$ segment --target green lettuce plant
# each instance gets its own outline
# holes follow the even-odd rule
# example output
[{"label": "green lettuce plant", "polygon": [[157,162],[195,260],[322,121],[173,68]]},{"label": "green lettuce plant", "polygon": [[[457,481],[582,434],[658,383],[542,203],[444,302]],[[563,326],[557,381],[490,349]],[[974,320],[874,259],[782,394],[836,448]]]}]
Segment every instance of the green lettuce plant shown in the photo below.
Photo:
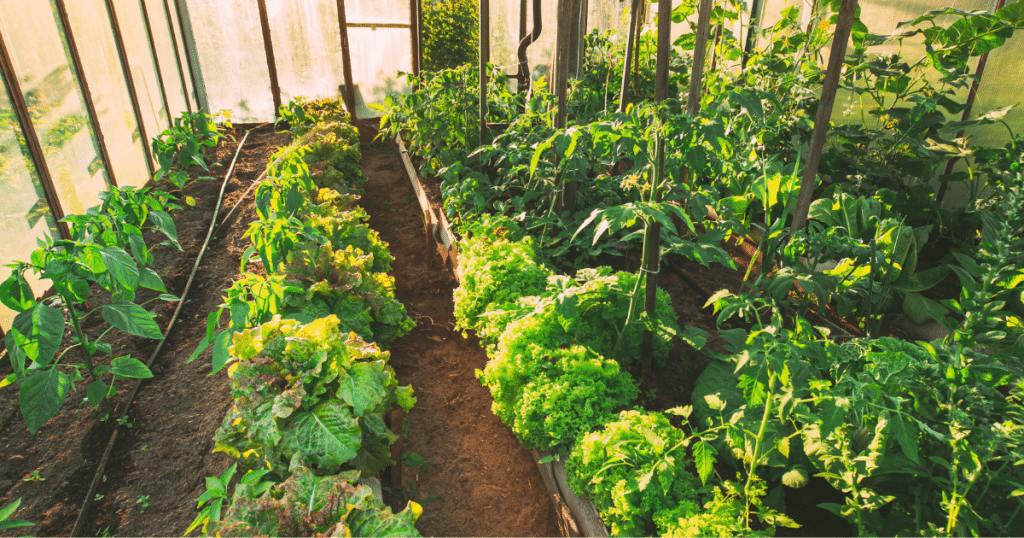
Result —
[{"label": "green lettuce plant", "polygon": [[355,484],[358,473],[350,472],[324,476],[318,476],[305,467],[297,466],[285,481],[261,492],[237,487],[232,505],[224,514],[223,520],[210,523],[208,536],[328,536],[336,537],[357,536],[420,536],[414,524],[423,510],[412,501],[403,511],[396,514],[375,497],[368,486]]},{"label": "green lettuce plant", "polygon": [[322,473],[333,473],[345,468],[353,469],[365,476],[371,476],[391,464],[389,446],[398,437],[384,424],[383,416],[397,404],[407,411],[415,404],[411,387],[399,387],[393,369],[387,365],[388,354],[352,334],[345,336],[338,329],[339,319],[332,315],[304,325],[297,321],[275,317],[272,321],[236,334],[229,352],[236,359],[229,370],[234,403],[216,436],[216,449],[242,461],[246,469],[264,465],[282,477],[289,475],[289,466],[297,457]]}]

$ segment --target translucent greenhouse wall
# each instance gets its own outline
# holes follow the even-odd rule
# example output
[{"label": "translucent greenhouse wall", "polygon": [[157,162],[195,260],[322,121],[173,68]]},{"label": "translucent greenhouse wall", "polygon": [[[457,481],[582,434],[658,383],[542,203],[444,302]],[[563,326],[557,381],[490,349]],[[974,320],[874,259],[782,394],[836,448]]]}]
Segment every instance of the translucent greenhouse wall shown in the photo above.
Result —
[{"label": "translucent greenhouse wall", "polygon": [[[148,160],[148,142],[140,130],[140,120],[151,138],[167,128],[170,117],[191,106],[190,90],[182,85],[171,32],[181,32],[167,17],[170,5],[162,0],[112,0],[124,42],[128,65],[121,63],[113,22],[104,0],[42,0],[26,2],[0,1],[0,34],[8,51],[13,80],[4,77],[0,101],[0,225],[0,266],[28,258],[40,238],[62,235],[54,216],[81,213],[100,202],[98,195],[116,180],[121,186],[142,186],[153,173]],[[30,134],[17,115],[12,94],[17,85],[33,127]],[[0,305],[0,328],[9,327],[15,313]],[[33,155],[26,140],[30,136],[37,138],[42,155]],[[45,291],[43,284],[26,275],[38,295]],[[142,118],[137,117],[131,98],[136,94]],[[46,191],[53,192],[58,207],[51,208]],[[78,51],[82,70],[76,69],[72,51]],[[157,72],[154,49],[165,63]],[[134,77],[134,87],[129,86],[126,72]],[[0,273],[0,279],[7,278],[6,267]],[[67,24],[59,14],[63,7]]]}]

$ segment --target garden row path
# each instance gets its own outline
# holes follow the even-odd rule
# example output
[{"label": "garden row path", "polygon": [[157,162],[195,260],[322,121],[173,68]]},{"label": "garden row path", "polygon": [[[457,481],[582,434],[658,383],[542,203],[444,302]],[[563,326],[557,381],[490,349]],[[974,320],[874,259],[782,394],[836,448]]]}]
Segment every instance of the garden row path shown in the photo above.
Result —
[{"label": "garden row path", "polygon": [[424,536],[559,536],[555,510],[532,457],[512,433],[491,411],[491,393],[476,379],[474,371],[485,367],[487,357],[475,336],[464,337],[455,329],[452,294],[457,283],[434,252],[434,264],[429,267],[420,208],[394,143],[379,141],[370,144],[364,135],[362,168],[369,181],[360,204],[370,215],[370,224],[390,246],[397,297],[418,325],[412,332],[392,344],[390,364],[395,368],[400,385],[412,384],[418,403],[406,417],[402,447],[407,458],[417,455],[425,462],[416,466],[402,465],[402,487],[385,494],[385,500],[397,508],[411,498],[421,503],[424,511],[416,526]]}]

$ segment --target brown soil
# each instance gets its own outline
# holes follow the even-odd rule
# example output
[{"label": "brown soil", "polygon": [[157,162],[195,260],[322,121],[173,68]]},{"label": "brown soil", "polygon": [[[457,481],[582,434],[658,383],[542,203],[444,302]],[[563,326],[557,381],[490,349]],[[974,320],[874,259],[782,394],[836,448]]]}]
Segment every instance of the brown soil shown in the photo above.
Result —
[{"label": "brown soil", "polygon": [[456,283],[436,253],[427,250],[420,210],[409,180],[405,177],[400,157],[392,144],[363,145],[363,169],[369,180],[361,204],[371,216],[370,225],[390,244],[397,295],[417,324],[417,328],[391,345],[391,361],[400,383],[413,385],[418,402],[407,418],[407,435],[401,442],[405,454],[417,454],[427,462],[417,468],[403,463],[399,481],[391,485],[384,498],[397,509],[410,497],[422,503],[424,511],[416,526],[424,536],[559,536],[556,513],[531,455],[491,411],[492,397],[474,375],[474,370],[484,368],[487,358],[476,337],[465,338],[454,329],[452,293]]},{"label": "brown soil", "polygon": [[[205,316],[220,305],[223,290],[237,277],[240,255],[249,243],[241,238],[254,216],[251,194],[212,238],[178,320],[151,367],[156,377],[143,382],[128,414],[131,427],[121,427],[96,495],[97,500],[80,534],[136,536],[181,535],[195,516],[195,499],[205,490],[204,477],[223,472],[232,462],[227,456],[211,453],[213,436],[231,402],[225,373],[210,377],[209,351],[193,363],[185,363],[205,331]],[[31,436],[18,408],[16,387],[8,388],[0,406],[0,444],[5,450],[0,466],[0,507],[22,498],[16,518],[31,521],[35,526],[7,531],[6,535],[69,535],[113,431],[113,421],[102,422],[103,409],[79,408],[86,382],[79,382],[60,413]],[[183,253],[164,246],[154,250],[154,269],[163,276],[170,293],[181,295],[210,225],[222,181],[244,132],[237,128],[230,133],[236,140],[227,140],[206,155],[216,181],[195,181],[186,186],[184,194],[195,198],[198,204],[173,212]],[[291,138],[289,133],[275,133],[268,125],[254,130],[243,148],[224,197],[221,220],[264,170],[271,155]],[[134,338],[118,332],[107,338],[118,356],[129,355],[145,361],[153,354],[157,341]],[[122,416],[133,384],[129,380],[118,386],[115,417]],[[157,307],[157,323],[166,328],[177,302]],[[94,336],[106,325],[95,315],[86,322],[86,332]],[[6,376],[11,367],[5,359],[0,365]],[[104,303],[104,298],[97,294],[89,302]],[[207,175],[191,169],[191,177]],[[82,361],[71,353],[66,361]],[[161,240],[148,236],[149,245]],[[36,470],[40,480],[30,480]]]}]

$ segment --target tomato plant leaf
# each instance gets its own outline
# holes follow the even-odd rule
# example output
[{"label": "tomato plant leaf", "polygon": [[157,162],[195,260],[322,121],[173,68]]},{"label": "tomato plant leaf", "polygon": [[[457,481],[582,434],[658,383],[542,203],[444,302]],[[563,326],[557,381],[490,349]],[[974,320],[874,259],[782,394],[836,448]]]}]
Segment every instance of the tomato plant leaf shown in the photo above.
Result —
[{"label": "tomato plant leaf", "polygon": [[716,449],[708,443],[702,440],[698,440],[693,447],[693,455],[698,475],[705,486],[713,471],[715,460]]},{"label": "tomato plant leaf", "polygon": [[[34,306],[18,314],[15,318],[5,337],[7,350],[14,356],[19,356],[46,366],[51,362],[62,341],[65,328],[64,314],[59,310],[39,303]],[[17,365],[14,372],[18,372]],[[13,349],[19,350],[17,354]]]},{"label": "tomato plant leaf", "polygon": [[114,247],[106,247],[99,250],[99,254],[106,269],[116,282],[126,289],[133,290],[138,286],[140,277],[139,268],[135,261],[131,258],[127,252],[120,248]]},{"label": "tomato plant leaf", "polygon": [[107,391],[107,388],[104,382],[97,380],[90,382],[87,388],[87,399],[91,405],[96,406],[100,404],[105,396]]}]

